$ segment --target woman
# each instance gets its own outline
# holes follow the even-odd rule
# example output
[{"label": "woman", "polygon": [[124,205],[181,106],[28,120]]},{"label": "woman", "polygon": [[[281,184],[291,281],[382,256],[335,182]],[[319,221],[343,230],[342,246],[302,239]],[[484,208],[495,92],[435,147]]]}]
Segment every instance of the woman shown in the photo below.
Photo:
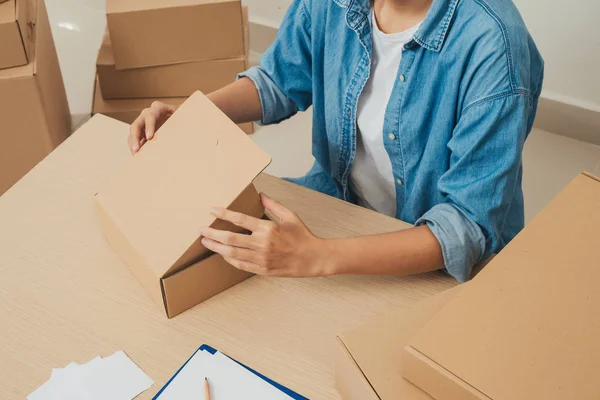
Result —
[{"label": "woman", "polygon": [[[262,58],[261,65],[244,72],[236,82],[208,96],[235,123],[259,120],[264,124],[277,123],[313,106],[313,169],[305,176],[294,182],[415,224],[413,229],[374,236],[329,240],[315,237],[292,211],[263,195],[263,203],[280,221],[263,221],[219,208],[213,212],[218,217],[248,229],[252,235],[239,235],[203,227],[204,246],[222,255],[235,267],[264,275],[303,277],[344,273],[359,274],[409,274],[444,269],[461,282],[469,279],[475,264],[502,248],[524,227],[521,150],[533,123],[543,78],[543,62],[516,8],[509,0],[295,0],[287,13],[275,41]],[[132,126],[129,146],[134,154],[176,109],[158,102],[143,112]]]}]

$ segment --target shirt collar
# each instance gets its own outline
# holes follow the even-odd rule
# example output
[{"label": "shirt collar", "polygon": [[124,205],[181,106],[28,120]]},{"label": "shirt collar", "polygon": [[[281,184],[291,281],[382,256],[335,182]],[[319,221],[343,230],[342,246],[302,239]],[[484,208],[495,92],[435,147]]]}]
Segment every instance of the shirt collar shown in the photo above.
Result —
[{"label": "shirt collar", "polygon": [[443,45],[459,0],[433,0],[431,7],[425,19],[414,36],[414,40],[420,45],[425,48],[437,52],[441,51]]},{"label": "shirt collar", "polygon": [[[430,9],[420,27],[414,36],[415,42],[427,49],[437,52],[441,51],[451,22],[459,0],[433,0]],[[348,7],[348,11],[346,17],[349,26],[354,29],[361,23],[368,14],[370,10],[370,0],[333,0],[342,6]]]}]

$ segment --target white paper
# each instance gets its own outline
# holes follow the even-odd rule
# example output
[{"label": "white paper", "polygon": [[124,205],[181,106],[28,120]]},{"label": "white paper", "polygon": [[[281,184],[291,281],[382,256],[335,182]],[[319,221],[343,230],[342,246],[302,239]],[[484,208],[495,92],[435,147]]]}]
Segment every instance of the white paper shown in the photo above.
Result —
[{"label": "white paper", "polygon": [[219,352],[214,355],[204,351],[198,351],[174,379],[160,396],[160,400],[193,400],[204,399],[204,377],[208,378],[211,390],[211,400],[225,400],[251,398],[266,400],[290,400],[290,397],[226,356]]},{"label": "white paper", "polygon": [[120,351],[104,359],[97,357],[83,365],[72,363],[64,368],[53,369],[50,380],[28,396],[27,400],[104,400],[108,399],[121,400],[131,400],[151,386],[153,382],[124,352]]},{"label": "white paper", "polygon": [[89,400],[102,400],[106,399],[123,400],[130,400],[149,388],[154,383],[123,351],[119,351],[109,357],[105,358],[99,363],[85,372],[81,379]]}]

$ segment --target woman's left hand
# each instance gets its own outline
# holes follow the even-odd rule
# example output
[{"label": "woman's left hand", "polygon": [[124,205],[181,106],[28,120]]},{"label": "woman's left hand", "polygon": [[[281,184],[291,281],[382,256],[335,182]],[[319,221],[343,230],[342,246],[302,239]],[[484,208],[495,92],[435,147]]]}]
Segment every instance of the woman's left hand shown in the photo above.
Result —
[{"label": "woman's left hand", "polygon": [[314,236],[296,214],[274,200],[261,194],[261,200],[266,210],[275,216],[279,221],[264,220],[256,218],[222,208],[215,208],[211,213],[219,219],[230,222],[249,231],[251,234],[241,234],[218,230],[208,227],[203,228],[201,232],[203,245],[210,250],[222,255],[227,262],[239,269],[261,275],[287,277],[308,277],[321,276],[329,274],[326,254],[327,240]]}]

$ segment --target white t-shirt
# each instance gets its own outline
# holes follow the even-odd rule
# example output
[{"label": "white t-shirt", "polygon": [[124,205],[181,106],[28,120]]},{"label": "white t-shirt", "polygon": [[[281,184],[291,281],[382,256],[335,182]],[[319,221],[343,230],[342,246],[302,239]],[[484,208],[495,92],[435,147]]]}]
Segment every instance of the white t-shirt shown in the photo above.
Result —
[{"label": "white t-shirt", "polygon": [[354,163],[350,175],[350,185],[358,197],[358,204],[371,209],[390,216],[396,216],[396,185],[393,174],[391,161],[384,147],[383,136],[384,119],[387,106],[396,80],[404,45],[410,41],[416,32],[420,24],[406,31],[392,34],[385,34],[378,28],[373,11],[371,14],[373,30],[372,62],[370,76],[359,98],[357,113],[357,145]]}]

